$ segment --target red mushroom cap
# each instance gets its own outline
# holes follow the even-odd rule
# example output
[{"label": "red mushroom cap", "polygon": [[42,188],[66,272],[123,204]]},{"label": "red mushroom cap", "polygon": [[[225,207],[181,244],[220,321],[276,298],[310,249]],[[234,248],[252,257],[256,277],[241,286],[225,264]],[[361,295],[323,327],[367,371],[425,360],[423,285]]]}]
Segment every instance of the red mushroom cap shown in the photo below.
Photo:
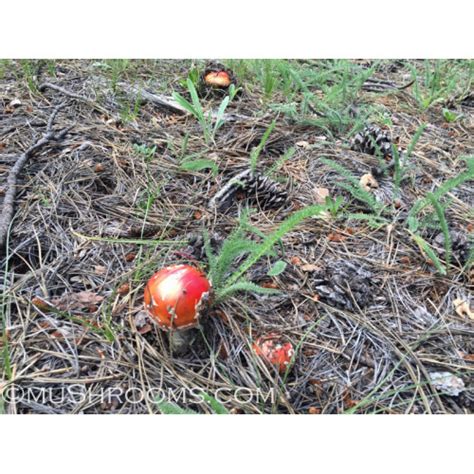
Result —
[{"label": "red mushroom cap", "polygon": [[212,87],[221,88],[225,88],[229,87],[232,81],[229,74],[225,71],[213,71],[206,74],[204,78],[205,83]]},{"label": "red mushroom cap", "polygon": [[275,334],[271,334],[261,337],[252,345],[256,354],[262,357],[270,364],[276,366],[276,367],[280,373],[284,373],[291,363],[294,353],[293,345],[289,342],[284,342],[281,337]]},{"label": "red mushroom cap", "polygon": [[202,272],[194,267],[185,264],[169,266],[159,271],[152,276],[145,287],[144,298],[145,307],[155,321],[159,324],[162,329],[182,329],[196,326],[199,321],[201,306],[207,300],[211,287],[210,283]]}]

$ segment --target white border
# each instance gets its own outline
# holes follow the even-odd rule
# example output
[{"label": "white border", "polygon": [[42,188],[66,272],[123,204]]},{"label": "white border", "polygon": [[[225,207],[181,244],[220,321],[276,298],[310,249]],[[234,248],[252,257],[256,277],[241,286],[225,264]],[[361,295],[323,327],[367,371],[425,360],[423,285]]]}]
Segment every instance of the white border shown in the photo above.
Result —
[{"label": "white border", "polygon": [[[262,57],[395,57],[450,57],[473,58],[472,6],[458,0],[448,2],[396,1],[385,6],[379,1],[312,2],[297,0],[278,2],[168,1],[116,1],[84,0],[80,2],[15,0],[1,6],[0,58],[64,58],[131,57],[135,58]],[[460,472],[469,465],[472,443],[469,416],[316,416],[198,416],[192,417],[2,416],[0,435],[3,472],[33,471],[40,472],[112,472],[143,473],[147,469],[165,472],[280,472],[298,473],[310,468],[314,471],[364,473],[403,470],[407,472]]]},{"label": "white border", "polygon": [[78,3],[55,0],[16,0],[3,3],[1,8],[0,57],[75,58],[123,57],[138,58],[254,58],[266,57],[293,58],[359,57],[366,58],[434,58],[441,57],[472,58],[474,54],[472,35],[473,4],[464,0],[436,1],[398,0],[394,2],[382,2],[378,0],[350,0],[312,1],[308,0],[272,1],[241,0],[237,2],[218,0],[113,0],[82,0]]},{"label": "white border", "polygon": [[219,473],[295,473],[310,472],[359,473],[403,472],[456,473],[465,472],[472,463],[471,419],[467,416],[448,415],[426,416],[381,415],[377,416],[315,415],[287,416],[283,415],[227,416],[214,415],[136,416],[65,416],[1,416],[2,472],[33,472],[38,473],[70,472],[119,473],[124,472],[138,474],[147,472],[182,473],[192,472]]}]

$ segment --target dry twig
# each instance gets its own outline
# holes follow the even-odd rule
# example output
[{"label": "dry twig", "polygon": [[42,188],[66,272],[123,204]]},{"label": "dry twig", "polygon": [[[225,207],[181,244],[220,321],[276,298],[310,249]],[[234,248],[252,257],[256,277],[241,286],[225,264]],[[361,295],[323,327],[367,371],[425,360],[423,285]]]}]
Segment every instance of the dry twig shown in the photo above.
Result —
[{"label": "dry twig", "polygon": [[53,124],[56,117],[59,112],[66,105],[62,103],[55,108],[49,118],[46,131],[42,137],[19,157],[9,173],[7,180],[7,185],[4,198],[2,212],[0,216],[0,249],[2,249],[5,245],[9,227],[13,216],[17,182],[18,176],[28,159],[44,146],[53,141],[59,141],[63,139],[73,126],[67,127],[57,132],[53,130]]}]

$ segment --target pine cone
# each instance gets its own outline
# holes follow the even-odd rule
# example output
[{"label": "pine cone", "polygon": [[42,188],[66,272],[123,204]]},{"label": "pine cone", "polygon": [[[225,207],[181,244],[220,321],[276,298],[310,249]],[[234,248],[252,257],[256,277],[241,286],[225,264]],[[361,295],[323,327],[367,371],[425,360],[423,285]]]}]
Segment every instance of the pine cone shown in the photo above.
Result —
[{"label": "pine cone", "polygon": [[356,134],[351,143],[351,150],[357,151],[371,155],[375,155],[380,152],[384,157],[391,156],[392,152],[391,147],[391,139],[388,133],[384,132],[381,128],[372,124],[368,124],[363,130],[363,131]]},{"label": "pine cone", "polygon": [[322,270],[316,274],[314,282],[315,289],[322,300],[329,304],[342,309],[355,310],[354,300],[360,308],[364,308],[372,302],[376,287],[373,282],[372,273],[362,267],[359,263],[343,260],[337,260],[331,262]]},{"label": "pine cone", "polygon": [[246,170],[232,178],[214,197],[210,203],[210,207],[216,207],[221,210],[225,210],[229,208],[236,199],[243,199],[250,203],[255,205],[264,210],[272,209],[281,207],[287,202],[288,194],[280,185],[266,176],[250,170]]},{"label": "pine cone", "polygon": [[[468,262],[470,253],[472,248],[472,244],[466,235],[460,232],[456,231],[450,231],[452,257],[452,261],[453,260],[463,265]],[[433,246],[437,251],[441,257],[445,257],[446,250],[445,249],[445,239],[443,233],[439,233],[434,239]]]}]

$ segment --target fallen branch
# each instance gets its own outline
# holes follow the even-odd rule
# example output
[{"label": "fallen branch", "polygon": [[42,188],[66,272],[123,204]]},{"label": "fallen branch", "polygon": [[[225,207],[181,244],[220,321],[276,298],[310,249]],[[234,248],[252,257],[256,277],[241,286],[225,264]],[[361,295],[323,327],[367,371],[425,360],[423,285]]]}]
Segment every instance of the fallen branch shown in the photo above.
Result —
[{"label": "fallen branch", "polygon": [[[189,115],[189,112],[171,97],[152,93],[143,88],[136,87],[125,83],[119,83],[119,85],[128,95],[132,96],[134,100],[141,102],[148,102],[180,115]],[[237,114],[224,114],[220,119],[226,122],[233,122],[241,120],[250,120],[249,116]],[[211,111],[211,118],[216,119],[218,115],[218,111]]]},{"label": "fallen branch", "polygon": [[59,141],[65,137],[68,132],[72,129],[72,125],[57,132],[53,131],[53,124],[56,117],[59,112],[65,105],[64,103],[56,107],[53,111],[48,121],[46,131],[42,137],[19,157],[10,171],[8,177],[2,211],[0,218],[0,249],[2,249],[5,245],[9,227],[13,217],[14,207],[14,203],[16,195],[16,189],[18,176],[28,159],[44,146],[50,142],[55,141]]},{"label": "fallen branch", "polygon": [[165,96],[152,93],[143,88],[141,88],[124,83],[119,83],[119,85],[127,94],[132,96],[136,100],[140,102],[149,102],[166,109],[174,113],[181,115],[187,115],[188,111],[179,105],[175,100],[168,96]]},{"label": "fallen branch", "polygon": [[109,111],[93,101],[82,96],[78,94],[72,92],[57,85],[51,83],[45,82],[39,86],[38,91],[43,92],[47,89],[51,89],[61,93],[66,96],[81,102],[85,103],[90,106],[97,111],[102,113],[108,116],[112,114]]}]

